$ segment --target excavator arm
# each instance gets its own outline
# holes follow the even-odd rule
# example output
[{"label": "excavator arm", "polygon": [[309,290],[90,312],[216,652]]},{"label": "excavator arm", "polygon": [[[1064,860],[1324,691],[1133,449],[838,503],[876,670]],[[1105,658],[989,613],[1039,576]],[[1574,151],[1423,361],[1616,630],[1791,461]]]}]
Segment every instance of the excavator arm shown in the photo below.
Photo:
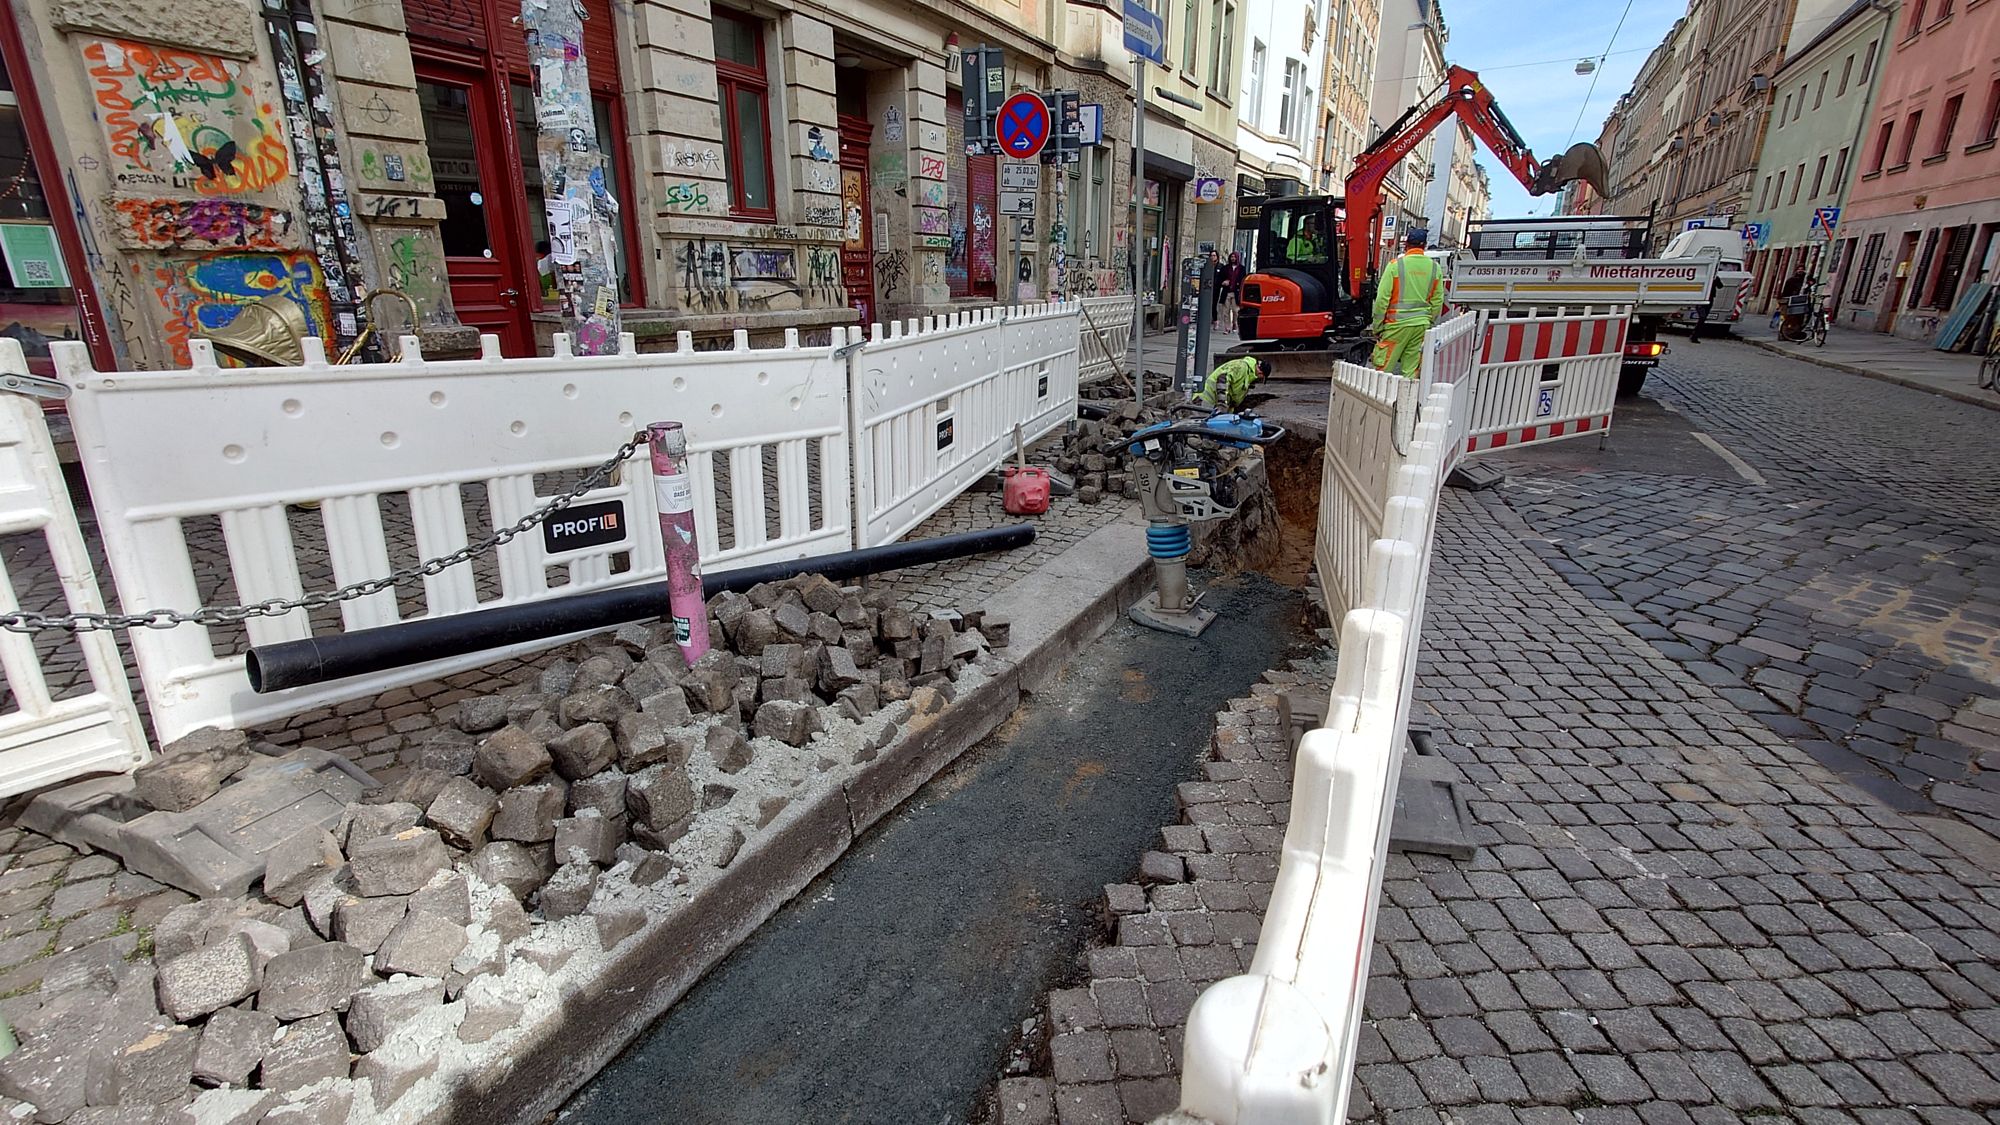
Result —
[{"label": "excavator arm", "polygon": [[[1534,195],[1547,194],[1573,179],[1589,177],[1584,171],[1557,179],[1557,164],[1569,167],[1573,162],[1567,159],[1546,166],[1538,162],[1475,72],[1455,65],[1449,67],[1443,82],[1427,102],[1412,106],[1359,156],[1345,186],[1346,230],[1350,292],[1357,298],[1365,297],[1365,281],[1376,265],[1374,250],[1380,243],[1381,187],[1388,174],[1436,127],[1455,114],[1490,149],[1504,167]],[[1601,180],[1602,156],[1597,156],[1597,179]]]}]

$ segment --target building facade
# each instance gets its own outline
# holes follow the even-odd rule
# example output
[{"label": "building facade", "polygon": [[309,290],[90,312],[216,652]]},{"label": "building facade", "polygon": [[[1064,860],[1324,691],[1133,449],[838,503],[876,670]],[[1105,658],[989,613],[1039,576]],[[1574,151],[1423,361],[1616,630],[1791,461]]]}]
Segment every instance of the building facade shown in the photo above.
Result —
[{"label": "building facade", "polygon": [[1358,156],[1378,131],[1370,116],[1381,20],[1381,0],[1332,0],[1329,9],[1330,29],[1322,85],[1326,101],[1319,152],[1318,189],[1322,194],[1340,194]]},{"label": "building facade", "polygon": [[1972,285],[1993,281],[2000,257],[2000,83],[2000,5],[1949,0],[1906,0],[1893,16],[1877,100],[1863,134],[1857,162],[1860,172],[1838,232],[1840,263],[1833,276],[1838,295],[1836,323],[1917,339],[1930,339]]},{"label": "building facade", "polygon": [[1323,83],[1327,42],[1325,0],[1244,0],[1245,83],[1237,109],[1238,176],[1263,181],[1265,192],[1277,195],[1299,194],[1313,190],[1318,161],[1314,158],[1324,114]]},{"label": "building facade", "polygon": [[[186,361],[188,339],[225,328],[247,303],[274,297],[296,306],[310,333],[338,343],[354,336],[359,293],[391,287],[412,295],[426,354],[468,353],[490,332],[508,355],[544,350],[560,325],[551,279],[576,223],[610,251],[625,326],[646,347],[669,346],[677,330],[723,344],[737,328],[768,339],[791,327],[820,337],[836,326],[1042,296],[1129,290],[1137,246],[1141,287],[1171,300],[1174,257],[1224,237],[1233,191],[1239,0],[1154,0],[1169,23],[1171,66],[1153,71],[1139,226],[1133,233],[1132,69],[1117,16],[1099,6],[1062,0],[976,0],[947,4],[584,0],[581,36],[560,48],[588,70],[577,91],[533,58],[515,6],[493,0],[0,0],[13,130],[0,120],[0,140],[25,151],[11,241],[46,243],[32,279],[5,277],[1,327],[25,340],[82,337],[101,367],[170,367]],[[1001,92],[1076,90],[1103,132],[1074,165],[1040,169],[1036,213],[1013,254],[1012,220],[999,214],[999,157],[966,152],[962,55],[976,44],[1002,49]],[[570,215],[543,183],[535,147],[562,98],[589,111],[562,117],[572,143],[606,153],[592,216]],[[1203,178],[1223,180],[1213,207],[1194,202]],[[409,331],[399,312],[378,303],[390,330]],[[1174,88],[1201,110],[1157,96]]]},{"label": "building facade", "polygon": [[1830,207],[1837,216],[1856,175],[1854,156],[1882,71],[1886,15],[1869,0],[1854,0],[1828,18],[1823,5],[1801,2],[1789,39],[1798,46],[1775,76],[1770,94],[1771,116],[1757,172],[1755,202],[1743,218],[1758,224],[1747,265],[1757,277],[1756,310],[1766,313],[1785,279],[1801,266],[1816,280],[1829,274],[1833,232],[1813,219]]},{"label": "building facade", "polygon": [[[1435,0],[1383,0],[1377,68],[1372,87],[1370,115],[1375,136],[1397,124],[1406,111],[1439,88],[1445,69],[1443,50],[1447,31]],[[1439,130],[1421,140],[1383,181],[1383,247],[1392,247],[1405,229],[1425,224],[1431,183],[1438,176]],[[1444,131],[1443,149],[1448,169],[1451,134]]]}]

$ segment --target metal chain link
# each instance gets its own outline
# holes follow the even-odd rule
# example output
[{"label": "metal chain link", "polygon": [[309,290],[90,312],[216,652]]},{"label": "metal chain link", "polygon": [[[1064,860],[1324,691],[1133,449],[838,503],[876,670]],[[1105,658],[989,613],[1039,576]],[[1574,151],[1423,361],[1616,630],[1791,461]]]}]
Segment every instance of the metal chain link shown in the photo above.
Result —
[{"label": "metal chain link", "polygon": [[301,608],[309,611],[376,594],[427,576],[434,576],[501,546],[571,505],[580,496],[602,485],[613,472],[649,440],[645,431],[639,431],[621,445],[615,454],[589,471],[576,485],[510,525],[454,551],[375,578],[324,591],[311,592],[294,599],[271,599],[251,604],[200,608],[191,612],[160,609],[134,614],[83,613],[49,615],[28,611],[0,614],[0,629],[18,634],[53,630],[76,632],[138,628],[167,629],[190,623],[208,626],[235,624],[252,618],[281,616]]}]

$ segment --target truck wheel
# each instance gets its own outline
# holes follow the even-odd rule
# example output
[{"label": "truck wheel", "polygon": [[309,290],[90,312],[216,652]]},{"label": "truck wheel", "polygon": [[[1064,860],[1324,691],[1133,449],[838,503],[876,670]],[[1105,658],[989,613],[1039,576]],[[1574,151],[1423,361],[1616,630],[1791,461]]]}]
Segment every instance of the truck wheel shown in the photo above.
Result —
[{"label": "truck wheel", "polygon": [[1618,397],[1625,398],[1636,396],[1645,384],[1650,368],[1643,366],[1621,366],[1617,392]]}]

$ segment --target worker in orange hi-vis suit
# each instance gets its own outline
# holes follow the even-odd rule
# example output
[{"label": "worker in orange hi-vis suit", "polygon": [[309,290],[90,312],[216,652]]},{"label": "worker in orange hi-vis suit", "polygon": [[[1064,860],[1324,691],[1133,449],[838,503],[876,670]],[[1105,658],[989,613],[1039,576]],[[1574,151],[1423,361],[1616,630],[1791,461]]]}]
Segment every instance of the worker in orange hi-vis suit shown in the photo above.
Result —
[{"label": "worker in orange hi-vis suit", "polygon": [[1411,228],[1406,238],[1407,250],[1381,274],[1374,302],[1371,330],[1379,337],[1371,358],[1372,367],[1388,372],[1398,371],[1406,378],[1416,378],[1420,370],[1423,336],[1439,317],[1445,300],[1440,265],[1425,254],[1428,233],[1422,228]]}]

